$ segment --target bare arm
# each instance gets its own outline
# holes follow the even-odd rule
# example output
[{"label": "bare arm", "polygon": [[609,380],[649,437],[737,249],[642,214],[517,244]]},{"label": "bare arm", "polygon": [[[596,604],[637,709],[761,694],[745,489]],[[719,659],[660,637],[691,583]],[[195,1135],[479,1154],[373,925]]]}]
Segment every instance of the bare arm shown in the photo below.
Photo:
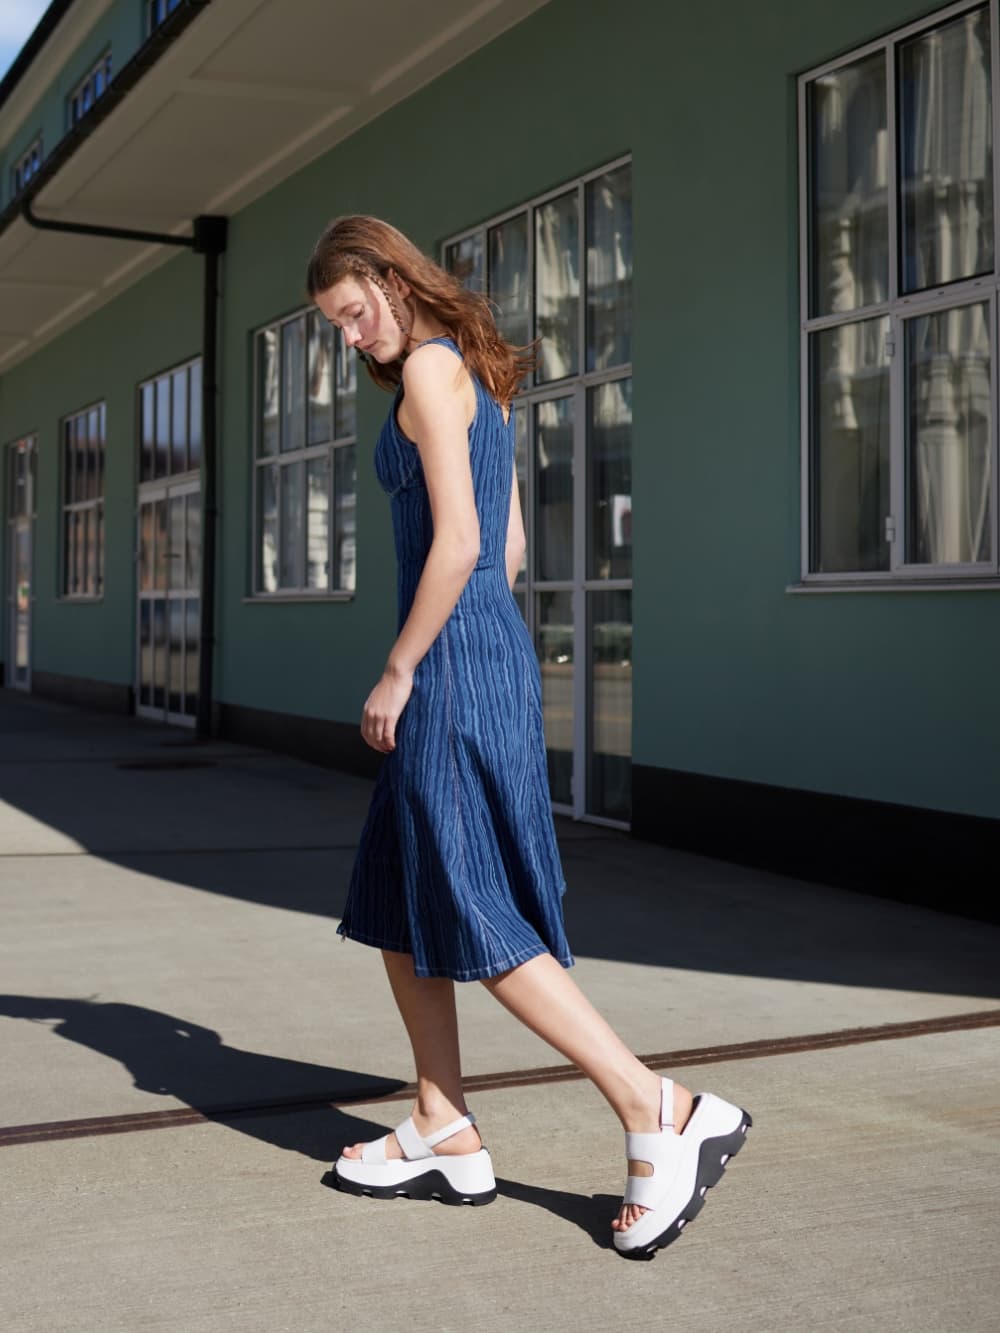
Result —
[{"label": "bare arm", "polygon": [[516,464],[513,473],[506,541],[505,558],[508,584],[513,589],[526,549],[526,540],[518,487]]},{"label": "bare arm", "polygon": [[405,432],[417,442],[431,506],[434,534],[408,617],[388,657],[383,676],[366,701],[361,730],[367,743],[386,754],[395,747],[395,727],[412,690],[413,673],[450,616],[478,560],[480,536],[470,464],[468,431],[474,404],[474,392],[464,376],[456,376],[456,358],[448,349],[433,344],[417,351],[405,364]]}]

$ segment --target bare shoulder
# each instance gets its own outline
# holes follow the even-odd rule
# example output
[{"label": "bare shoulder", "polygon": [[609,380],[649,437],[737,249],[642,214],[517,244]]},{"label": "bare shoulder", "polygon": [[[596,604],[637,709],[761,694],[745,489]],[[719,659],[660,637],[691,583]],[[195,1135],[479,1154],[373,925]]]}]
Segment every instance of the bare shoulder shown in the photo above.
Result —
[{"label": "bare shoulder", "polygon": [[399,409],[399,423],[411,439],[420,440],[426,432],[430,419],[440,419],[441,412],[459,422],[463,419],[466,428],[471,424],[476,405],[475,388],[462,360],[449,348],[438,343],[428,343],[416,349],[405,361],[403,367],[403,399]]}]

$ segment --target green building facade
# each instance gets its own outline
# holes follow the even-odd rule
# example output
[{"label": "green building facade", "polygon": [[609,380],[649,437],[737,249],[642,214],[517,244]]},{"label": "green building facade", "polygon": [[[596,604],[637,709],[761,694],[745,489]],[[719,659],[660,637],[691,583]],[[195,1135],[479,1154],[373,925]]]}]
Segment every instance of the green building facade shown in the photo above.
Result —
[{"label": "green building facade", "polygon": [[[333,215],[366,211],[389,219],[467,281],[488,287],[511,339],[541,338],[538,370],[517,404],[520,473],[530,550],[517,592],[540,653],[555,808],[680,847],[950,908],[977,911],[982,864],[997,845],[1000,617],[995,126],[1000,22],[997,3],[930,8],[894,0],[827,6],[544,3],[402,6],[389,34],[365,8],[317,3],[59,0],[0,87],[0,412],[4,685],[282,748],[359,772],[374,772],[356,723],[395,634],[395,578],[389,510],[372,471],[372,448],[388,403],[304,300],[304,268],[316,236]],[[34,218],[189,238],[196,216],[228,219],[215,312],[216,394],[205,394],[205,255],[185,245],[33,228]],[[204,624],[207,451],[217,467],[212,624]]]}]

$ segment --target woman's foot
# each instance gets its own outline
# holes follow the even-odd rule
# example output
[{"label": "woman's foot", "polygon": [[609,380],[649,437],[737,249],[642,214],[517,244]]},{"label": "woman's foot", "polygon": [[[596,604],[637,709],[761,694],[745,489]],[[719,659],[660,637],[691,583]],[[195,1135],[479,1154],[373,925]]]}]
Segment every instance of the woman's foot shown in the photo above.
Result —
[{"label": "woman's foot", "polygon": [[[648,1097],[641,1110],[629,1120],[626,1129],[631,1132],[655,1133],[661,1129],[661,1111],[662,1079],[653,1074]],[[681,1134],[690,1117],[693,1104],[693,1094],[685,1087],[675,1082],[673,1086],[673,1133]],[[612,1222],[612,1230],[624,1233],[646,1212],[645,1208],[623,1202],[618,1215]],[[629,1160],[627,1174],[635,1176],[650,1176],[653,1170],[647,1162]]]},{"label": "woman's foot", "polygon": [[[409,1117],[383,1138],[346,1149],[335,1163],[328,1182],[344,1192],[383,1199],[406,1197],[412,1199],[437,1199],[446,1204],[485,1204],[497,1197],[496,1181],[489,1153],[480,1143],[473,1115],[466,1113],[437,1128],[432,1127],[441,1117],[425,1115],[423,1133],[414,1117]],[[468,1145],[468,1151],[460,1151],[463,1142]]]},{"label": "woman's foot", "polygon": [[[435,1146],[434,1153],[439,1156],[462,1155],[478,1152],[482,1147],[482,1139],[474,1125],[470,1125]],[[421,1136],[427,1138],[468,1112],[464,1105],[459,1108],[449,1106],[432,1115],[423,1114],[418,1107],[414,1107],[412,1118],[415,1127]],[[404,1156],[395,1133],[388,1134],[385,1151],[386,1159],[390,1161],[402,1160]],[[365,1143],[358,1143],[342,1149],[342,1155],[347,1159],[360,1160]]]}]

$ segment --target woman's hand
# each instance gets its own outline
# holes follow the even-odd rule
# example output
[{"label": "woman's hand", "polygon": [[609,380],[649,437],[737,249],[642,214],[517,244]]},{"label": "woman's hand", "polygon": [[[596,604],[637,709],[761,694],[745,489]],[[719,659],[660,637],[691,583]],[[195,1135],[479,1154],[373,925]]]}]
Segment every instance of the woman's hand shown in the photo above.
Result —
[{"label": "woman's hand", "polygon": [[413,686],[412,673],[387,669],[369,696],[364,706],[361,727],[362,737],[369,746],[382,753],[388,753],[395,749],[395,731],[398,720],[410,696]]}]

